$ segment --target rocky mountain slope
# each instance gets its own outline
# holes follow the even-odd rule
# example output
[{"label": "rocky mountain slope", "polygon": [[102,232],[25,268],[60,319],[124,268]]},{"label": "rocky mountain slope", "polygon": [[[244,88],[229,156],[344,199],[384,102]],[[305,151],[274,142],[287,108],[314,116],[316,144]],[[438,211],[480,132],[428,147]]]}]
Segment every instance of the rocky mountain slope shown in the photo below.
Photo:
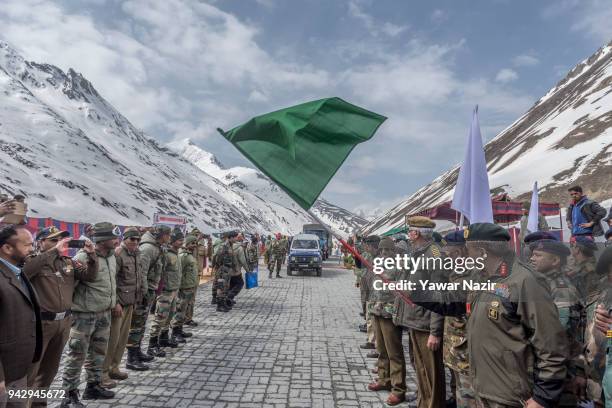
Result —
[{"label": "rocky mountain slope", "polygon": [[[120,224],[135,225],[149,225],[155,212],[171,213],[188,217],[192,223],[206,231],[216,231],[236,227],[250,231],[294,233],[300,231],[302,224],[311,222],[309,217],[301,210],[282,202],[270,200],[263,194],[258,194],[259,184],[247,185],[252,180],[258,182],[253,169],[241,169],[246,179],[227,180],[228,173],[208,173],[172,150],[162,146],[135,127],[100,95],[89,81],[72,69],[64,72],[55,66],[26,61],[5,42],[0,41],[0,159],[4,165],[0,167],[0,193],[27,195],[31,216],[51,217],[68,221],[93,222],[105,220]],[[333,227],[344,233],[359,225],[361,219],[330,204],[317,207],[322,216],[334,221]]]},{"label": "rocky mountain slope", "polygon": [[[538,181],[541,201],[553,201],[565,204],[568,200],[566,190],[570,185],[581,184],[592,198],[602,200],[612,197],[612,41],[572,69],[565,77],[521,117],[486,145],[485,150],[492,193],[508,192],[513,199],[529,199],[534,181]],[[456,166],[416,192],[363,228],[366,233],[382,233],[402,223],[405,215],[414,213],[452,199],[459,168]]]}]

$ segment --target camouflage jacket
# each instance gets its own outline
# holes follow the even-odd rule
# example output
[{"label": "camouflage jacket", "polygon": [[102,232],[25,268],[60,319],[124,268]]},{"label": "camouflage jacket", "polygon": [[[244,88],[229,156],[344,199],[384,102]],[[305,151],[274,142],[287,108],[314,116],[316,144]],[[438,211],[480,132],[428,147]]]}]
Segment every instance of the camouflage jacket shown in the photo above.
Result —
[{"label": "camouflage jacket", "polygon": [[[380,275],[370,273],[375,276],[371,279],[372,283],[372,292],[370,296],[371,301],[368,304],[368,312],[373,315],[383,318],[392,319],[396,311],[395,299],[396,297],[392,291],[387,289],[382,289],[384,281],[391,282],[397,281],[401,275],[401,271],[395,268],[391,269],[387,269]],[[374,284],[379,289],[375,290]]]},{"label": "camouflage jacket", "polygon": [[163,290],[168,291],[174,291],[180,289],[181,285],[182,275],[182,269],[180,261],[178,254],[174,249],[170,248],[166,253],[166,260],[163,271],[162,276],[163,286]]},{"label": "camouflage jacket", "polygon": [[235,268],[235,259],[232,244],[228,241],[225,242],[221,241],[215,246],[213,256],[213,266],[215,273],[216,277],[229,277],[233,272]]},{"label": "camouflage jacket", "polygon": [[148,290],[157,291],[162,272],[164,259],[163,258],[163,251],[158,243],[150,232],[146,232],[142,237],[139,247],[143,274],[145,275],[148,282]]},{"label": "camouflage jacket", "polygon": [[249,266],[250,271],[254,270],[258,263],[258,244],[252,242],[248,244],[246,251],[247,262]]}]

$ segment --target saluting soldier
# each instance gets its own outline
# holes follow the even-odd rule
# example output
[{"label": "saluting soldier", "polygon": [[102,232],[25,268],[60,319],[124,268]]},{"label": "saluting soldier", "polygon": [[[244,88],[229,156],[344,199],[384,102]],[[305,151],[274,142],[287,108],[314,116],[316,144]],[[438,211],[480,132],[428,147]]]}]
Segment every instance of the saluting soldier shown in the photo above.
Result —
[{"label": "saluting soldier", "polygon": [[[41,311],[42,329],[42,350],[41,359],[30,367],[28,374],[28,389],[49,389],[58,371],[62,354],[70,332],[73,294],[76,281],[92,282],[96,277],[98,268],[94,245],[86,240],[84,250],[88,256],[85,263],[78,262],[65,255],[69,239],[69,233],[52,226],[40,231],[36,237],[38,244],[38,253],[27,259],[23,271],[36,291]],[[47,406],[46,399],[32,402],[32,407],[40,407]]]},{"label": "saluting soldier", "polygon": [[478,271],[479,279],[471,282],[482,284],[480,290],[439,292],[415,290],[410,293],[414,303],[445,315],[468,315],[467,334],[468,354],[473,388],[482,407],[521,407],[534,408],[555,406],[563,390],[567,373],[567,340],[564,329],[561,325],[557,309],[544,282],[539,281],[530,266],[519,260],[509,246],[510,235],[503,227],[489,223],[474,223],[465,231],[469,258],[481,260],[483,268]]},{"label": "saluting soldier", "polygon": [[528,245],[531,252],[530,260],[535,271],[544,275],[549,286],[551,295],[559,313],[560,321],[565,331],[569,347],[569,362],[567,379],[557,407],[574,408],[586,397],[586,383],[585,360],[583,352],[584,340],[585,322],[583,318],[584,314],[584,308],[577,290],[567,277],[565,271],[570,250],[553,235],[544,231],[539,231],[526,235],[524,241]]}]

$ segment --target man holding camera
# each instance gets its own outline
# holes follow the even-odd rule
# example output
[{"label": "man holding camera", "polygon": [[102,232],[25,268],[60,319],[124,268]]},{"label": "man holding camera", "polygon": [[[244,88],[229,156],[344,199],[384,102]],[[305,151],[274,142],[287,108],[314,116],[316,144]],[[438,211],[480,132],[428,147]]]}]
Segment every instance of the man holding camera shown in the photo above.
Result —
[{"label": "man holding camera", "polygon": [[[110,334],[111,316],[111,310],[117,305],[116,296],[116,269],[115,248],[118,244],[119,230],[112,223],[102,222],[94,225],[93,240],[98,261],[98,270],[95,280],[90,282],[77,280],[72,300],[72,308],[73,320],[68,345],[68,353],[63,374],[63,388],[68,392],[60,407],[65,408],[72,406],[81,407],[78,394],[81,370],[84,364],[87,372],[87,386],[82,399],[109,399],[114,397],[114,393],[101,387],[103,363]],[[77,253],[74,259],[84,265],[89,262],[90,256],[84,249]]]},{"label": "man holding camera", "polygon": [[[40,361],[31,367],[28,374],[28,389],[48,389],[52,383],[58,370],[62,353],[70,332],[73,294],[76,281],[92,282],[96,277],[98,267],[97,260],[93,244],[89,242],[75,241],[84,245],[85,259],[83,263],[74,260],[64,255],[70,243],[69,233],[52,226],[42,230],[37,234],[38,252],[27,260],[23,270],[37,293],[41,310],[42,330],[42,353]],[[31,406],[46,406],[46,400],[33,402]]]}]

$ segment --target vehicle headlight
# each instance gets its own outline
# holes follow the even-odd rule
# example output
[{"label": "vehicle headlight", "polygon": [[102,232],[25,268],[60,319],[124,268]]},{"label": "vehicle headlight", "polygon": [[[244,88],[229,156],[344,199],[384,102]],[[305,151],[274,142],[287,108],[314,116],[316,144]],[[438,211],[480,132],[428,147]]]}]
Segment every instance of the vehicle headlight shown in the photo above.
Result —
[{"label": "vehicle headlight", "polygon": [[292,256],[291,259],[292,262],[295,262],[296,261],[296,257],[294,256]]}]

